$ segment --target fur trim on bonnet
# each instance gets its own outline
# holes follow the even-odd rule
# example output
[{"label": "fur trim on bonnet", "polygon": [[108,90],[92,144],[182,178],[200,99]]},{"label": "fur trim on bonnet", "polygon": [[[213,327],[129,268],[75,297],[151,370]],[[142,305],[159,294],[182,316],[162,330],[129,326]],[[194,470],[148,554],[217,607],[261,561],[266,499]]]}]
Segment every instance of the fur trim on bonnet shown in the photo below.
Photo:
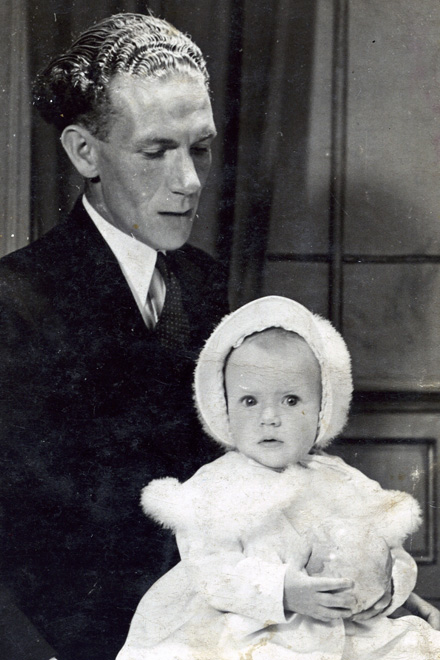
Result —
[{"label": "fur trim on bonnet", "polygon": [[225,317],[220,323],[207,341],[200,355],[195,372],[194,391],[195,401],[201,422],[206,432],[219,443],[229,447],[234,445],[230,436],[224,388],[224,367],[225,361],[231,350],[238,347],[247,336],[271,328],[280,328],[297,333],[305,340],[312,350],[320,365],[322,384],[322,398],[318,434],[314,445],[321,448],[329,444],[342,430],[346,422],[352,393],[352,384],[350,358],[345,342],[330,322],[319,316],[314,314],[297,302],[281,296],[269,296],[252,301]]}]

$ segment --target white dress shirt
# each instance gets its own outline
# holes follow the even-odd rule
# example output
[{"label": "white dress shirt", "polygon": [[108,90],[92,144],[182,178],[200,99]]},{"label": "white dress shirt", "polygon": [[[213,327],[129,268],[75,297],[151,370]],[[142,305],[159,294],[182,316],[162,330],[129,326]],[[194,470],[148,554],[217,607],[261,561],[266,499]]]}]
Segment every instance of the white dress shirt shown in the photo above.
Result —
[{"label": "white dress shirt", "polygon": [[116,258],[123,274],[128,284],[145,323],[150,330],[156,325],[164,304],[166,289],[162,276],[155,267],[157,255],[156,250],[120,230],[103,218],[92,206],[84,194],[82,200],[85,209]]}]

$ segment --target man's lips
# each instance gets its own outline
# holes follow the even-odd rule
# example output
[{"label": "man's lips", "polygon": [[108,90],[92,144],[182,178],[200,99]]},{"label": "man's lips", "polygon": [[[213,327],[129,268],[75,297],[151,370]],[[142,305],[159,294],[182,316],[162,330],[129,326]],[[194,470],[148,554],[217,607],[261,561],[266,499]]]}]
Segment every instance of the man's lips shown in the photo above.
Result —
[{"label": "man's lips", "polygon": [[273,438],[267,438],[260,440],[258,444],[263,445],[270,446],[274,446],[278,445],[283,444],[283,441]]}]

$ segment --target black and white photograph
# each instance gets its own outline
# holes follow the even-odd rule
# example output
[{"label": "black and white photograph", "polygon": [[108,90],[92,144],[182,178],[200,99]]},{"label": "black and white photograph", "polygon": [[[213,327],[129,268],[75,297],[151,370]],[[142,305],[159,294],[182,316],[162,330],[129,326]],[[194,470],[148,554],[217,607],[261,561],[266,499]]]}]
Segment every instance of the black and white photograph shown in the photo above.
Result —
[{"label": "black and white photograph", "polygon": [[0,196],[0,660],[433,660],[440,657],[440,9],[436,0],[3,0],[0,7]]}]

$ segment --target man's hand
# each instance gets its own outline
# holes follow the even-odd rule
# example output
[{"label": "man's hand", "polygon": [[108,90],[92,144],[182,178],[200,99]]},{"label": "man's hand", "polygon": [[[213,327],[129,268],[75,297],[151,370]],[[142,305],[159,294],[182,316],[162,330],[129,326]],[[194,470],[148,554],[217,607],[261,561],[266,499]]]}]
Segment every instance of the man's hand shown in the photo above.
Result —
[{"label": "man's hand", "polygon": [[343,578],[333,578],[311,577],[295,568],[289,567],[286,572],[284,593],[285,597],[284,604],[286,610],[293,612],[307,615],[322,621],[328,621],[340,618],[349,618],[356,603],[352,590],[353,584],[351,580]]},{"label": "man's hand", "polygon": [[440,630],[440,611],[431,604],[413,592],[408,598],[404,605],[411,613],[419,616],[424,619],[436,630]]}]

